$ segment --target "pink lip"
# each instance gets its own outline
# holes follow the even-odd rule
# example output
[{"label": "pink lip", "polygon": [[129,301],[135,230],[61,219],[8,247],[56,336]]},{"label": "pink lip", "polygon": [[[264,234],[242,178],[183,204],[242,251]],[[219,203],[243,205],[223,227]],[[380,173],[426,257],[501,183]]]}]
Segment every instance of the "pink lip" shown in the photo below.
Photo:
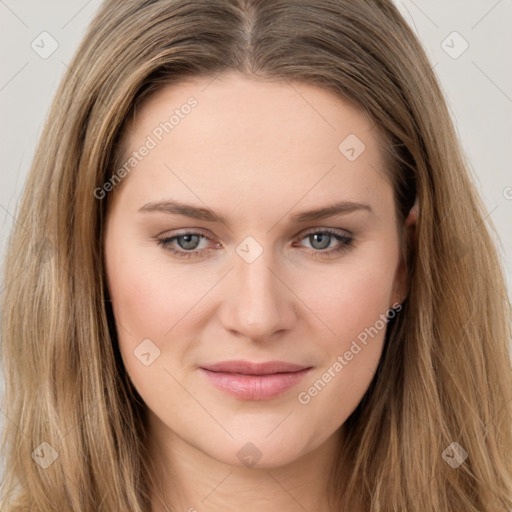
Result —
[{"label": "pink lip", "polygon": [[254,363],[243,361],[227,361],[201,367],[200,369],[215,386],[236,397],[246,400],[264,400],[273,398],[283,393],[298,383],[311,368],[289,363],[274,361],[263,363]]}]

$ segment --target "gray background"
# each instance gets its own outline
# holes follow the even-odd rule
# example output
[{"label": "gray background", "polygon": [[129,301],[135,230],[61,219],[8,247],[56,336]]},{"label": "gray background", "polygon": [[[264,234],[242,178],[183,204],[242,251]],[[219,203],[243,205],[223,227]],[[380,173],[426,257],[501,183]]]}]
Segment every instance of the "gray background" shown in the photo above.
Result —
[{"label": "gray background", "polygon": [[[512,213],[512,68],[510,53],[512,46],[512,0],[397,0],[397,4],[425,47],[448,100],[459,135],[472,166],[471,171],[478,185],[487,208],[489,220],[497,227],[503,264],[506,270],[509,294],[512,282],[512,231],[509,226]],[[3,261],[8,234],[15,222],[17,204],[50,101],[61,77],[90,20],[100,4],[100,0],[31,0],[0,0],[0,119],[0,266]],[[7,419],[0,409],[0,430]],[[49,57],[43,53],[52,50],[52,45],[59,45]],[[0,395],[3,394],[3,378],[0,372]],[[467,43],[469,47],[461,54]]]}]

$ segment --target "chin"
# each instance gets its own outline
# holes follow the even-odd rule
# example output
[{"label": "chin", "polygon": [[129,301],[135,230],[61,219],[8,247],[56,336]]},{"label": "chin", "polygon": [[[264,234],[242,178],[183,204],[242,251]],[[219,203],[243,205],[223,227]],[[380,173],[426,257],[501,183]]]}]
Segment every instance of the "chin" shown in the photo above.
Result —
[{"label": "chin", "polygon": [[285,466],[297,460],[315,448],[315,444],[300,436],[294,436],[288,427],[281,435],[268,434],[270,429],[266,428],[255,432],[253,436],[250,431],[245,431],[242,435],[238,435],[234,432],[235,440],[230,439],[229,443],[216,443],[201,447],[205,453],[220,462],[231,465],[249,468],[270,469]]}]

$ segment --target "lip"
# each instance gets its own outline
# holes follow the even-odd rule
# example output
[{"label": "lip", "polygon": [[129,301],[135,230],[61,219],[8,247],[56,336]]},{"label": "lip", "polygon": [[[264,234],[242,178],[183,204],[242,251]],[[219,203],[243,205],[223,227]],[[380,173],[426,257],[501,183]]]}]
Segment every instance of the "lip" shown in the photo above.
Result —
[{"label": "lip", "polygon": [[291,363],[276,361],[261,363],[256,363],[245,361],[227,361],[199,367],[201,371],[213,385],[231,395],[244,400],[268,400],[280,395],[294,386],[304,378],[311,368]]}]

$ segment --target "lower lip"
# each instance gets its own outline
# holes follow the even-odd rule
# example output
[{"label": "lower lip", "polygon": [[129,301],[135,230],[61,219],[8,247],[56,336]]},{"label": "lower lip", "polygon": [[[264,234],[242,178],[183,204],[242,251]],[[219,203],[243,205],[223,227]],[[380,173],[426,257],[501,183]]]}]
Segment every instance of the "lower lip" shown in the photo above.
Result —
[{"label": "lower lip", "polygon": [[201,368],[200,369],[215,386],[231,395],[244,400],[267,400],[276,397],[290,389],[301,381],[311,368],[307,368],[297,372],[280,373],[264,375],[247,375],[231,373],[215,372]]}]

